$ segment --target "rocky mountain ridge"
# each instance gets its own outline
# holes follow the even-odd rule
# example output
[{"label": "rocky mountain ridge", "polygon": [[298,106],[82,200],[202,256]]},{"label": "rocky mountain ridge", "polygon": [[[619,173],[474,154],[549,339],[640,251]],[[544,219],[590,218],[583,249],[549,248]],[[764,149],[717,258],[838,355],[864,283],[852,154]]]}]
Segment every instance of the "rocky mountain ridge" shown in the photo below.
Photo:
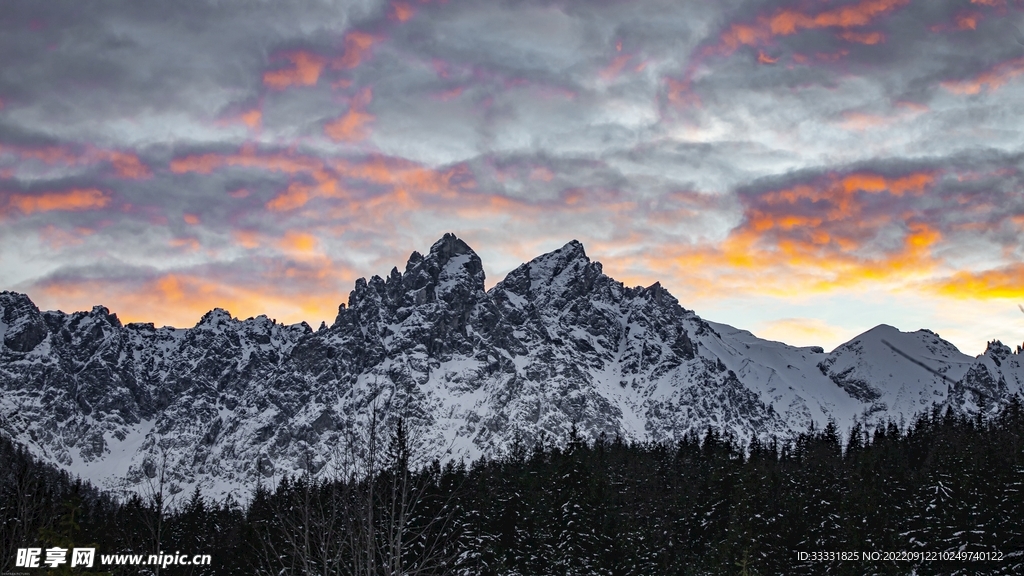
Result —
[{"label": "rocky mountain ridge", "polygon": [[994,410],[1024,389],[1024,356],[995,341],[977,358],[968,357],[930,331],[904,333],[883,324],[826,353],[819,347],[794,347],[700,318],[659,285],[629,288],[605,275],[576,240],[520,266],[487,291],[481,259],[463,241],[449,233],[424,255],[413,252],[403,271],[359,280],[331,326],[283,325],[262,316],[239,321],[220,308],[211,311],[189,330],[122,322],[104,306],[70,314],[40,311],[25,294],[0,292],[0,429],[41,457],[112,489],[142,490],[164,471],[174,492],[197,484],[210,496],[243,495],[256,483],[307,470],[326,474],[365,448],[366,431],[374,421],[382,428],[400,416],[414,426],[422,453],[448,458],[500,455],[516,442],[563,438],[574,422],[583,435],[668,440],[711,428],[740,438],[785,438],[833,419],[845,430],[856,422],[911,421],[916,414],[940,406],[971,413]]}]

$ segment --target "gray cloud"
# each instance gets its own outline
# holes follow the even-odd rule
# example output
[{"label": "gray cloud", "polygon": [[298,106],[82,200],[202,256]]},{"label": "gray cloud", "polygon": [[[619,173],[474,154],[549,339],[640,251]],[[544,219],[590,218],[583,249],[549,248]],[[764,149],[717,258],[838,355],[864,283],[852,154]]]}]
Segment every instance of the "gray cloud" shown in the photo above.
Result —
[{"label": "gray cloud", "polygon": [[[325,301],[353,276],[385,270],[450,229],[462,233],[483,251],[491,280],[532,253],[576,237],[596,243],[636,277],[654,277],[671,269],[645,267],[646,257],[669,249],[703,247],[731,238],[765,191],[860,171],[892,176],[930,170],[944,173],[928,196],[901,197],[884,206],[865,197],[867,211],[911,209],[944,235],[933,255],[960,263],[995,247],[1019,258],[1019,173],[1024,140],[1019,117],[1024,48],[1018,41],[1024,20],[1019,2],[1002,9],[949,1],[913,2],[870,16],[862,27],[800,25],[790,34],[772,34],[765,22],[791,9],[809,15],[862,3],[615,1],[286,2],[191,0],[173,3],[8,1],[0,28],[0,204],[0,277],[27,290],[81,280],[142,289],[173,273],[232,288],[275,281],[281,294],[314,284]],[[907,223],[894,220],[889,227],[863,229],[881,250],[897,245]],[[962,201],[985,209],[959,210]]]}]

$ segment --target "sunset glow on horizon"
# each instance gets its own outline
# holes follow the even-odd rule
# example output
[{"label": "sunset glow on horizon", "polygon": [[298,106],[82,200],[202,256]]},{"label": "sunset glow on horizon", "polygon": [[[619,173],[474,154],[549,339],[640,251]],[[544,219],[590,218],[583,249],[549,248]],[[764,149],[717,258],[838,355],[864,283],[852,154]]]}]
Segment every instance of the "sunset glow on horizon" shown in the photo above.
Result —
[{"label": "sunset glow on horizon", "polygon": [[215,3],[199,0],[156,6],[133,3],[40,3],[10,1],[0,28],[0,241],[0,290],[24,291],[41,309],[84,310],[103,304],[123,320],[189,327],[214,306],[243,318],[263,314],[285,323],[331,324],[358,277],[382,276],[450,231],[466,241],[482,258],[489,288],[519,264],[577,238],[608,275],[633,286],[659,283],[702,317],[796,345],[833,347],[882,322],[903,330],[932,329],[970,355],[981,353],[992,338],[1014,346],[1024,337],[1024,155],[1024,43],[1024,0],[880,0],[681,2],[556,2],[484,3],[465,0],[382,2]]}]

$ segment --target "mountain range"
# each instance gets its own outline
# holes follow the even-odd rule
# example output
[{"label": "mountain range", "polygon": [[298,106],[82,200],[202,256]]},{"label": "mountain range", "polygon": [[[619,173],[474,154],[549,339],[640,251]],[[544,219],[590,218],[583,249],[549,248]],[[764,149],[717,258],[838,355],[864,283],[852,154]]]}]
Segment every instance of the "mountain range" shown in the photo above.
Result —
[{"label": "mountain range", "polygon": [[1024,392],[1024,356],[995,340],[977,357],[968,356],[930,330],[907,333],[882,324],[826,353],[821,347],[797,347],[758,338],[749,332],[706,320],[682,306],[661,284],[630,288],[604,274],[576,240],[520,266],[487,291],[481,259],[465,242],[448,233],[424,255],[414,251],[402,271],[358,280],[331,326],[284,325],[263,316],[241,320],[214,308],[188,329],[122,322],[104,306],[84,312],[40,311],[26,294],[0,291],[0,430],[41,458],[110,490],[140,491],[163,476],[172,494],[198,486],[206,495],[245,497],[256,484],[303,472],[330,473],[368,450],[367,430],[386,430],[400,417],[414,430],[419,454],[439,459],[497,457],[518,446],[564,441],[573,425],[584,439],[618,436],[628,440],[670,441],[711,428],[745,443],[754,438],[784,440],[833,420],[844,431],[859,423],[869,429],[881,422],[910,423],[918,414],[936,409],[972,414],[993,411]]}]

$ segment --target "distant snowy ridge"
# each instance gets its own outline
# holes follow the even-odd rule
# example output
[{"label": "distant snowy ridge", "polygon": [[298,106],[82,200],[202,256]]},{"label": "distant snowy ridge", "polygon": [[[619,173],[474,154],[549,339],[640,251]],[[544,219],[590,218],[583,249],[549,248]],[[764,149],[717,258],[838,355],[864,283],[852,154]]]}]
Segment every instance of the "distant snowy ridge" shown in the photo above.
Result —
[{"label": "distant snowy ridge", "polygon": [[239,321],[222,309],[211,310],[190,330],[121,322],[103,306],[79,313],[42,312],[22,293],[0,292],[0,429],[41,458],[114,490],[143,489],[163,468],[177,491],[197,485],[210,496],[244,495],[256,484],[305,470],[324,471],[361,434],[375,405],[386,424],[401,415],[414,427],[426,451],[454,458],[502,455],[516,439],[530,444],[542,436],[561,442],[574,422],[585,438],[619,435],[628,439],[674,440],[691,431],[718,430],[745,442],[754,437],[784,439],[833,419],[842,429],[889,420],[909,422],[918,414],[937,406],[967,413],[996,409],[1024,389],[1023,356],[996,341],[974,359],[926,329],[908,334],[881,324],[826,354],[820,347],[797,347],[757,338],[749,332],[703,320],[659,285],[629,288],[607,276],[576,240],[518,267],[487,292],[481,260],[463,241],[448,233],[424,255],[414,252],[401,273],[396,267],[386,278],[359,279],[332,326],[281,325],[263,316]]}]

